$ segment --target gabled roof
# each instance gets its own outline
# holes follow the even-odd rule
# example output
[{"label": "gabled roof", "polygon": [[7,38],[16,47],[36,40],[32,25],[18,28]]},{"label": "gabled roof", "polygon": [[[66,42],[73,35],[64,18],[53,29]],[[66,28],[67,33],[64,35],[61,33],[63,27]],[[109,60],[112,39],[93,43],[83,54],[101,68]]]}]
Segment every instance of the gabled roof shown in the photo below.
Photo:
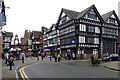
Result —
[{"label": "gabled roof", "polygon": [[94,9],[96,13],[97,14],[99,19],[102,21],[103,21],[103,20],[100,14],[95,6],[96,5],[91,5],[91,6],[87,8],[81,12],[79,14],[77,17],[78,18],[80,18],[87,14],[91,9]]},{"label": "gabled roof", "polygon": [[48,29],[48,28],[42,26],[42,33],[46,32]]},{"label": "gabled roof", "polygon": [[52,24],[52,26],[46,31],[48,32],[52,31],[53,26],[55,28],[56,28],[56,24]]},{"label": "gabled roof", "polygon": [[63,12],[71,19],[73,19],[77,18],[77,17],[79,13],[80,12],[77,12],[75,11],[62,8]]},{"label": "gabled roof", "polygon": [[85,15],[93,6],[94,5],[91,6],[87,8],[81,12],[80,11],[79,15],[76,17],[79,18]]},{"label": "gabled roof", "polygon": [[87,13],[93,8],[100,19],[102,22],[103,20],[96,7],[94,6],[96,5],[91,5],[91,6],[80,12],[77,12],[75,11],[62,8],[62,11],[71,19],[78,19],[84,16],[85,14],[86,16],[86,12]]},{"label": "gabled roof", "polygon": [[3,33],[3,36],[6,37],[13,37],[13,32],[7,32]]},{"label": "gabled roof", "polygon": [[107,13],[102,15],[103,20],[106,21],[113,13],[113,11],[111,11]]},{"label": "gabled roof", "polygon": [[115,16],[118,23],[120,26],[120,21],[117,15],[114,10],[112,11],[111,11],[107,13],[102,15],[102,17],[104,21],[108,20],[111,15],[114,14],[114,16]]}]

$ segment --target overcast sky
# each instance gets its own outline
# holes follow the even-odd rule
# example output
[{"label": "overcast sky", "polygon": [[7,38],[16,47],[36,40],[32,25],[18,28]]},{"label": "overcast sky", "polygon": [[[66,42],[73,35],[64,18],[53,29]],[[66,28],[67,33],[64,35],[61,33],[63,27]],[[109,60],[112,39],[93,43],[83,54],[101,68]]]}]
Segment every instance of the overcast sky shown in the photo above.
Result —
[{"label": "overcast sky", "polygon": [[24,32],[26,29],[30,30],[34,30],[39,31],[41,30],[41,26],[44,26],[49,28],[52,24],[56,23],[59,15],[60,15],[61,8],[64,8],[72,10],[79,12],[80,12],[85,9],[94,4],[97,8],[101,15],[113,10],[115,10],[118,15],[118,3],[120,0],[4,0],[6,6],[10,7],[10,9],[6,9],[7,21],[7,25],[3,27],[3,30],[5,30],[9,32],[13,32],[15,34],[13,35],[18,34],[19,37],[23,37],[24,36]]}]

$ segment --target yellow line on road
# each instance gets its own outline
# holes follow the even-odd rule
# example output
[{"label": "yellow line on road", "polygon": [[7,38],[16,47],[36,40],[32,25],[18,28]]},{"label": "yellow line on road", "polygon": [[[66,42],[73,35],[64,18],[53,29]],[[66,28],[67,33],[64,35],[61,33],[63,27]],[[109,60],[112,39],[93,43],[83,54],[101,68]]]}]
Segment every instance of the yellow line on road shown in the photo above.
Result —
[{"label": "yellow line on road", "polygon": [[25,79],[21,71],[21,68],[19,71],[23,80],[25,80]]},{"label": "yellow line on road", "polygon": [[[25,74],[24,70],[25,68],[30,66],[33,65],[33,64],[27,65],[21,68],[19,71],[23,80],[25,80],[26,79],[29,80],[28,76]],[[34,64],[37,64],[37,63],[34,63]],[[23,76],[23,75],[25,75]],[[24,77],[24,76],[26,76]]]},{"label": "yellow line on road", "polygon": [[120,72],[120,71],[112,70],[113,69],[104,68],[110,71],[116,72]]},{"label": "yellow line on road", "polygon": [[24,71],[24,69],[22,69],[22,71],[26,79],[29,80],[27,76]]}]

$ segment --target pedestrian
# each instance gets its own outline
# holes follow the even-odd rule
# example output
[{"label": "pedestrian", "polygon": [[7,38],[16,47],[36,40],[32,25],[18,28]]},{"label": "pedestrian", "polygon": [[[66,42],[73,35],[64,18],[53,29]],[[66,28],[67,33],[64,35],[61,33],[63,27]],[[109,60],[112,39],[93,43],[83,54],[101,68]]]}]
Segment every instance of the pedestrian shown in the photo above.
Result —
[{"label": "pedestrian", "polygon": [[12,70],[13,62],[14,57],[13,59],[12,55],[9,59],[9,63],[10,69],[8,70]]},{"label": "pedestrian", "polygon": [[44,54],[45,53],[41,53],[42,60],[43,60]]},{"label": "pedestrian", "polygon": [[58,55],[58,62],[60,62],[61,58],[60,52]]},{"label": "pedestrian", "polygon": [[57,51],[54,55],[55,62],[57,62]]},{"label": "pedestrian", "polygon": [[7,64],[9,56],[8,52],[6,52],[5,57],[5,64]]},{"label": "pedestrian", "polygon": [[74,61],[75,59],[75,53],[73,51],[72,58]]},{"label": "pedestrian", "polygon": [[71,56],[69,52],[67,55],[67,60],[70,60],[71,58]]},{"label": "pedestrian", "polygon": [[99,62],[98,60],[98,56],[99,56],[97,52],[94,57],[96,65],[98,66]]},{"label": "pedestrian", "polygon": [[25,55],[26,54],[22,53],[22,63],[24,63],[24,59]]},{"label": "pedestrian", "polygon": [[91,56],[91,61],[93,67],[94,65],[94,58],[93,53]]},{"label": "pedestrian", "polygon": [[67,52],[65,55],[65,60],[67,60]]}]

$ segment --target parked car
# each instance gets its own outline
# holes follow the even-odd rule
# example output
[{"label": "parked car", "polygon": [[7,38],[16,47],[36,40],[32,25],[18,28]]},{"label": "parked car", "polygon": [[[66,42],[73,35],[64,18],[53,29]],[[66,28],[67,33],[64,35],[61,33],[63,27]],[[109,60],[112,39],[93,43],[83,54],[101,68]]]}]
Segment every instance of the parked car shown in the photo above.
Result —
[{"label": "parked car", "polygon": [[109,61],[110,59],[110,57],[108,56],[103,56],[102,59],[102,61]]},{"label": "parked car", "polygon": [[110,54],[110,56],[106,56],[102,57],[102,60],[105,61],[109,61],[118,60],[120,56],[117,54]]}]

